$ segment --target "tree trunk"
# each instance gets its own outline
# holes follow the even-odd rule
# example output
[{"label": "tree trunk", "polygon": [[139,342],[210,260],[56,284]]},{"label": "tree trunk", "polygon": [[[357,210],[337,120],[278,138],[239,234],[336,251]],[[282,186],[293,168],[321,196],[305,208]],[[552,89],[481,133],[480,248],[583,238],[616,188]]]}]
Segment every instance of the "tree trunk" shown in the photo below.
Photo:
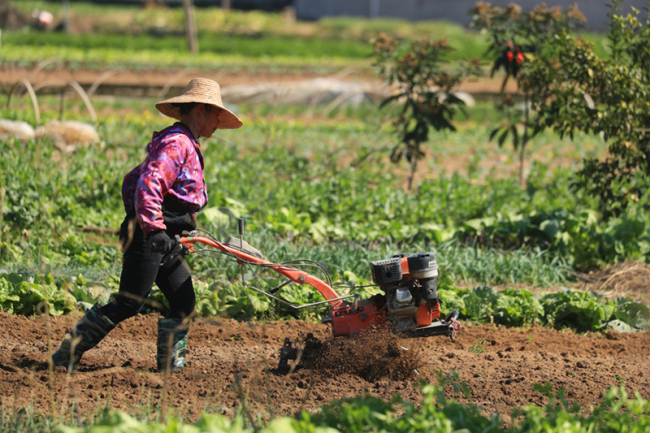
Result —
[{"label": "tree trunk", "polygon": [[0,234],[3,233],[3,213],[6,190],[4,185],[0,188]]},{"label": "tree trunk", "polygon": [[520,157],[519,179],[520,186],[523,188],[525,187],[524,174],[524,168],[525,150],[526,144],[524,141],[521,146]]},{"label": "tree trunk", "polygon": [[193,54],[198,54],[199,49],[198,44],[198,40],[196,24],[194,10],[193,0],[183,0],[183,4],[185,15],[185,24],[186,32],[188,43],[189,51]]},{"label": "tree trunk", "polygon": [[411,171],[410,176],[408,180],[408,190],[412,192],[412,186],[415,174],[417,167],[417,160],[413,155],[413,159],[411,163]]},{"label": "tree trunk", "polygon": [[522,188],[525,188],[524,171],[525,149],[527,142],[529,139],[528,133],[529,117],[530,115],[528,106],[529,96],[526,92],[524,95],[524,131],[522,137],[520,156],[519,182]]}]

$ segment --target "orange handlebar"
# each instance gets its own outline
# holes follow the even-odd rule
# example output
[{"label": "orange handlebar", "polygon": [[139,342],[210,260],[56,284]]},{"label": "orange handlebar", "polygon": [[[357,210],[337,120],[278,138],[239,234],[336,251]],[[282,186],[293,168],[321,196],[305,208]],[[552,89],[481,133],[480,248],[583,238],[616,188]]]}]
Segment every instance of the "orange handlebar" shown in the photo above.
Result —
[{"label": "orange handlebar", "polygon": [[[333,300],[341,297],[331,286],[318,278],[310,274],[292,267],[270,262],[229,247],[221,243],[216,242],[209,238],[201,236],[181,237],[181,244],[187,246],[190,252],[194,252],[193,247],[195,242],[201,243],[231,254],[237,257],[240,264],[248,262],[263,264],[267,267],[286,277],[297,284],[307,284],[313,287],[321,293],[326,300]],[[343,307],[343,301],[339,299],[329,303],[330,307],[334,309]]]}]

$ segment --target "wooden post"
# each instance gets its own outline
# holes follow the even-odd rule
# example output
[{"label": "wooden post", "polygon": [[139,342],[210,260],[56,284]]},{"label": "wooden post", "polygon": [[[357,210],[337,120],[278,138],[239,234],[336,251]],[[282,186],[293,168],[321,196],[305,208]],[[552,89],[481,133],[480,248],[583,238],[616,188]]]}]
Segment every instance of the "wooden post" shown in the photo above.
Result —
[{"label": "wooden post", "polygon": [[63,0],[63,28],[66,33],[70,33],[70,27],[69,0]]},{"label": "wooden post", "polygon": [[185,21],[186,33],[188,42],[188,46],[191,53],[198,54],[199,49],[198,44],[198,38],[195,18],[193,0],[183,0],[183,4],[185,13]]},{"label": "wooden post", "polygon": [[221,3],[223,12],[228,13],[231,8],[231,0],[222,0]]}]

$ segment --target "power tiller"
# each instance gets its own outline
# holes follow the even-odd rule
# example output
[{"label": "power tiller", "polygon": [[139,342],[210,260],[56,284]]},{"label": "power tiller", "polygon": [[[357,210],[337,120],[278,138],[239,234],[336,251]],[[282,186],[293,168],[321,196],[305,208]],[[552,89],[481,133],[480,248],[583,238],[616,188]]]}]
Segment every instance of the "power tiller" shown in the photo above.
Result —
[{"label": "power tiller", "polygon": [[[438,274],[438,268],[434,253],[398,254],[389,259],[371,262],[372,281],[383,290],[383,295],[375,295],[368,299],[360,299],[359,294],[341,296],[335,291],[327,270],[316,261],[302,259],[279,263],[267,261],[260,252],[243,240],[244,220],[240,218],[238,222],[239,238],[231,237],[225,242],[218,241],[215,236],[201,229],[176,237],[178,244],[170,255],[196,253],[205,255],[224,254],[241,266],[242,282],[244,286],[293,309],[309,308],[327,304],[329,308],[329,316],[323,318],[321,322],[331,324],[334,336],[356,337],[372,330],[387,327],[393,332],[425,336],[432,335],[446,335],[453,341],[462,327],[458,319],[459,312],[455,310],[441,321],[441,301],[437,295],[435,279]],[[275,295],[281,288],[292,283],[310,285],[322,294],[326,300],[304,305],[295,305]],[[286,277],[287,281],[267,291],[254,287],[245,280],[245,266],[256,266],[270,269]],[[300,269],[305,267],[316,268],[324,273],[326,282]],[[197,249],[196,243],[207,245],[212,248]]]}]

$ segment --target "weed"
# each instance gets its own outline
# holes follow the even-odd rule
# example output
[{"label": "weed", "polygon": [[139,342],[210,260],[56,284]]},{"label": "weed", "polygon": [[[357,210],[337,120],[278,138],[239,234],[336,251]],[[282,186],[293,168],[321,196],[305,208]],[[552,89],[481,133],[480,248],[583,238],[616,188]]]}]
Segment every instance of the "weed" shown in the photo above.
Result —
[{"label": "weed", "polygon": [[470,345],[470,347],[468,351],[472,353],[483,353],[484,351],[483,345],[489,341],[486,340],[480,340],[474,345]]}]

